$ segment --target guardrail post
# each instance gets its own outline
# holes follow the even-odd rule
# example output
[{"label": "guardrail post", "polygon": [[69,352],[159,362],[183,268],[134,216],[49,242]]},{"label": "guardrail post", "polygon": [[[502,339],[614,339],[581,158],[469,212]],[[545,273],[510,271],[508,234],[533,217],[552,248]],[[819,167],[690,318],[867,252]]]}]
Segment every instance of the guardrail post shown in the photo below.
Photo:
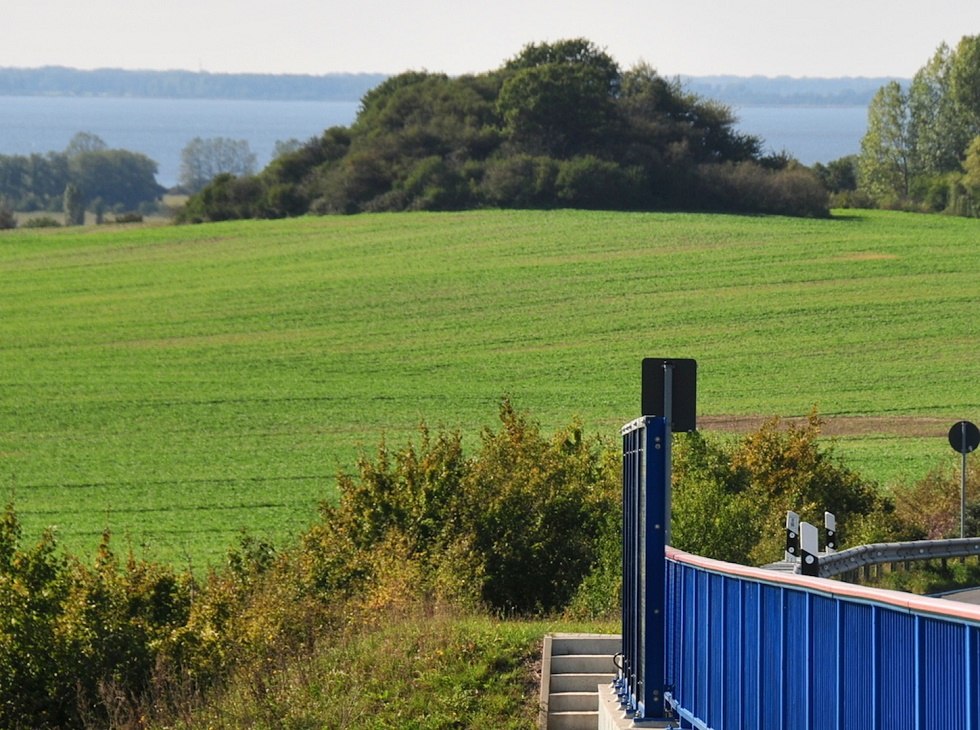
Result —
[{"label": "guardrail post", "polygon": [[817,527],[806,522],[800,523],[801,569],[802,574],[810,576],[819,576],[819,537]]},{"label": "guardrail post", "polygon": [[836,519],[835,514],[825,511],[824,516],[825,536],[826,534],[825,553],[831,553],[835,552],[837,547],[836,529]]},{"label": "guardrail post", "polygon": [[800,518],[798,514],[793,511],[787,511],[786,516],[785,528],[786,532],[786,540],[784,554],[784,559],[788,562],[794,562],[799,559],[800,543],[799,533],[800,525]]}]

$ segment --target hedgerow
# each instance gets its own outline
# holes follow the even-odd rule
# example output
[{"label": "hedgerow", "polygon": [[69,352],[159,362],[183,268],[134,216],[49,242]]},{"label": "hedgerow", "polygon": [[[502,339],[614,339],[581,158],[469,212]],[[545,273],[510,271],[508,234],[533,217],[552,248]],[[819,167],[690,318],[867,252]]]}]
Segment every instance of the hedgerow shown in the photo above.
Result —
[{"label": "hedgerow", "polygon": [[[238,707],[273,715],[295,702],[283,682],[308,658],[383,628],[393,617],[446,616],[458,611],[488,615],[586,616],[613,615],[619,607],[621,551],[620,461],[617,452],[574,422],[550,436],[506,400],[501,403],[499,428],[484,428],[475,451],[467,456],[460,433],[419,428],[417,441],[395,450],[383,441],[373,458],[362,457],[355,473],[339,475],[340,500],[322,505],[319,517],[292,546],[279,550],[246,534],[229,553],[226,566],[201,576],[115,553],[107,532],[91,563],[61,553],[51,532],[26,543],[12,505],[0,518],[0,727],[33,728],[192,726],[212,698],[237,696]],[[787,508],[814,522],[825,508],[838,514],[844,544],[884,539],[926,528],[912,523],[906,503],[899,514],[877,489],[841,464],[819,439],[820,421],[815,412],[802,425],[784,427],[776,418],[738,440],[692,434],[677,439],[674,455],[674,545],[703,555],[759,564],[777,558],[782,549],[782,520]],[[932,482],[903,496],[906,500],[936,492]],[[303,695],[304,723],[316,702],[332,703]]]}]

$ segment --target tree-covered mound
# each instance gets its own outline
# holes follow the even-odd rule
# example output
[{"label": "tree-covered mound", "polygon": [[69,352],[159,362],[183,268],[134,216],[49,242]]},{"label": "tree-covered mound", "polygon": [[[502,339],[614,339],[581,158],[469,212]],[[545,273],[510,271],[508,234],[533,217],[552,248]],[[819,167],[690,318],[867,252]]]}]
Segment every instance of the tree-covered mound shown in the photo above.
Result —
[{"label": "tree-covered mound", "polygon": [[531,44],[497,70],[454,78],[440,73],[410,71],[390,78],[365,95],[352,127],[332,127],[297,150],[279,157],[257,176],[220,176],[188,202],[184,219],[196,222],[240,218],[274,218],[306,214],[355,213],[364,211],[455,210],[475,207],[722,210],[818,216],[827,214],[827,193],[813,173],[785,158],[762,156],[760,139],[737,132],[736,119],[729,107],[685,91],[679,81],[666,79],[645,63],[624,71],[608,54],[583,38],[547,44]]}]

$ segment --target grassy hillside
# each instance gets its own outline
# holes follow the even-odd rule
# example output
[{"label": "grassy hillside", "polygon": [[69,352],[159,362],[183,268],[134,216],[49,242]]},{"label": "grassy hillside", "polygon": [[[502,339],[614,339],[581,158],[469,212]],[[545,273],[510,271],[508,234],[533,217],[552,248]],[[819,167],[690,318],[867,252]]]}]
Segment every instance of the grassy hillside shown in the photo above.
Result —
[{"label": "grassy hillside", "polygon": [[840,213],[830,220],[693,215],[486,211],[457,214],[393,214],[150,228],[11,231],[0,235],[0,490],[14,500],[29,531],[54,523],[65,545],[90,552],[105,526],[153,558],[200,564],[219,559],[239,529],[280,540],[307,524],[319,499],[331,496],[336,469],[351,467],[359,450],[372,450],[382,435],[400,445],[420,420],[473,433],[493,419],[503,393],[549,428],[581,415],[587,428],[616,438],[619,426],[639,414],[639,361],[646,356],[692,356],[699,360],[699,412],[709,424],[708,416],[799,415],[814,405],[837,422],[859,415],[865,435],[841,437],[839,451],[881,481],[918,477],[931,466],[956,460],[944,437],[950,423],[979,415],[977,220],[883,213]]}]

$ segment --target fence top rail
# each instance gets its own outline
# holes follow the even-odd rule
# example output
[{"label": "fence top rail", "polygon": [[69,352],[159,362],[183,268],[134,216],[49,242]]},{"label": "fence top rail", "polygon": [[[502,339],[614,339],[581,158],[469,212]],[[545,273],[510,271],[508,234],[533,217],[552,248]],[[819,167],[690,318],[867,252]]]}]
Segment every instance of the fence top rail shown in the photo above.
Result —
[{"label": "fence top rail", "polygon": [[621,433],[623,436],[646,426],[646,424],[650,417],[646,416],[641,416],[626,424],[621,429]]},{"label": "fence top rail", "polygon": [[665,551],[668,560],[710,572],[760,583],[781,585],[831,597],[883,605],[898,611],[936,616],[980,625],[980,606],[897,591],[861,586],[823,578],[776,572],[760,568],[735,564],[703,557],[684,552],[668,546]]}]

